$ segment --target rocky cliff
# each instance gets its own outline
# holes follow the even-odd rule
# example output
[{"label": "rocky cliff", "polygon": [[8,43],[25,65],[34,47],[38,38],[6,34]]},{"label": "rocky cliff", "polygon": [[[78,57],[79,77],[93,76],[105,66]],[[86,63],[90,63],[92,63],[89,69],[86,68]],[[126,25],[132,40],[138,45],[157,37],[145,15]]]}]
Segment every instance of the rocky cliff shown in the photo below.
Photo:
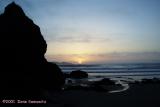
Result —
[{"label": "rocky cliff", "polygon": [[45,59],[44,54],[46,53],[47,45],[40,31],[40,29],[32,20],[27,17],[21,7],[13,2],[6,7],[4,13],[0,15],[0,79],[1,85],[4,89],[15,88],[21,88],[34,89],[32,88],[41,89],[39,88],[48,89],[60,89],[64,83],[64,78],[63,74],[60,69],[56,64],[50,63]]}]

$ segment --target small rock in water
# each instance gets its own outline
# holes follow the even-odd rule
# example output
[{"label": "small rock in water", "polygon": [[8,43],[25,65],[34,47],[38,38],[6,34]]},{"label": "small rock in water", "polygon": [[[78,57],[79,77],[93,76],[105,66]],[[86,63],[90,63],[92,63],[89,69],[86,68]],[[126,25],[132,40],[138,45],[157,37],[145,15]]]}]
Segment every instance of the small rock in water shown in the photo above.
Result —
[{"label": "small rock in water", "polygon": [[105,78],[101,80],[94,83],[94,84],[99,85],[115,85],[115,82],[114,81],[107,78]]},{"label": "small rock in water", "polygon": [[74,78],[79,79],[84,78],[88,78],[88,73],[84,71],[78,70],[74,71],[73,70],[70,74],[70,78]]}]

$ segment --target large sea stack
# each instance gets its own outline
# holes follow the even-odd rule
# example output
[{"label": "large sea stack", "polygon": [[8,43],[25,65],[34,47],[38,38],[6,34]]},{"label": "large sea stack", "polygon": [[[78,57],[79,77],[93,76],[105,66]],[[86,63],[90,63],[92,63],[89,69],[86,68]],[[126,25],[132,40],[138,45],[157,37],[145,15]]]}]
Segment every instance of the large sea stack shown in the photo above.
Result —
[{"label": "large sea stack", "polygon": [[5,89],[3,90],[9,89],[11,90],[16,88],[17,89],[49,89],[60,89],[61,87],[64,83],[64,78],[63,74],[60,69],[56,64],[50,63],[45,59],[44,54],[46,53],[47,45],[40,31],[40,28],[36,25],[35,25],[33,21],[27,17],[21,7],[13,2],[6,7],[4,13],[0,15],[0,75],[1,89]]}]

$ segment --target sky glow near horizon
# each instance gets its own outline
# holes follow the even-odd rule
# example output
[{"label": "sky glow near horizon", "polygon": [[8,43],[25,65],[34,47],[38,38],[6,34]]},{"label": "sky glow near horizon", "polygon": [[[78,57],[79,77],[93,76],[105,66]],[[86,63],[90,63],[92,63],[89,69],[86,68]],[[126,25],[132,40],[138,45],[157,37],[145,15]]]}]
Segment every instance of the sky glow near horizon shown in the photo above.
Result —
[{"label": "sky glow near horizon", "polygon": [[129,62],[160,62],[160,19],[160,0],[0,0],[0,13],[2,13],[5,6],[11,2],[14,1],[22,7],[28,17],[30,17],[41,29],[41,31],[48,45],[48,49],[46,55],[47,59],[51,61],[64,61],[78,63],[96,63]]}]

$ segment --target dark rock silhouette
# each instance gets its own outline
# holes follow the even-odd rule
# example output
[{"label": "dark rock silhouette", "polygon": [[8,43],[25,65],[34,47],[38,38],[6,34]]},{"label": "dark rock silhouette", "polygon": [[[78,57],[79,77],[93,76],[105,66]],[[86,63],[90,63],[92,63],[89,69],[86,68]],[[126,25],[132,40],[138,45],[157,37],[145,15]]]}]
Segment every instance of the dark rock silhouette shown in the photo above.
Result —
[{"label": "dark rock silhouette", "polygon": [[79,79],[84,78],[88,78],[88,73],[84,71],[78,70],[74,71],[73,70],[70,74],[70,78],[75,78]]},{"label": "dark rock silhouette", "polygon": [[145,78],[147,79],[142,79],[141,83],[144,84],[155,84],[153,83],[157,84],[155,83],[160,83],[160,79],[156,78],[149,79]]},{"label": "dark rock silhouette", "polygon": [[110,78],[103,78],[103,79],[94,83],[96,85],[115,85],[115,82],[114,81],[109,79]]},{"label": "dark rock silhouette", "polygon": [[0,15],[0,75],[1,89],[18,88],[31,89],[35,88],[36,89],[60,89],[64,83],[65,80],[60,68],[55,64],[47,62],[47,61],[44,56],[46,52],[47,46],[46,42],[43,37],[38,26],[34,24],[34,22],[26,16],[21,7],[16,4],[13,2],[6,7],[4,13]]}]

